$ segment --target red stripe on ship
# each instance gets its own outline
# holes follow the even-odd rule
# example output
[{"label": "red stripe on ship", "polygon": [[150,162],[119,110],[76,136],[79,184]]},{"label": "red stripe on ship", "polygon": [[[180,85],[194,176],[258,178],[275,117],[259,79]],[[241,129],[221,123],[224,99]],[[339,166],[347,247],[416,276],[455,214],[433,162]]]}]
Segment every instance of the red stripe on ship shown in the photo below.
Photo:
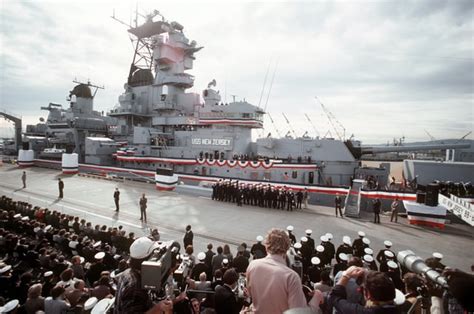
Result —
[{"label": "red stripe on ship", "polygon": [[431,227],[443,229],[445,228],[445,224],[441,223],[431,222],[433,221],[428,221],[413,219],[409,219],[409,223],[415,225],[419,225]]}]

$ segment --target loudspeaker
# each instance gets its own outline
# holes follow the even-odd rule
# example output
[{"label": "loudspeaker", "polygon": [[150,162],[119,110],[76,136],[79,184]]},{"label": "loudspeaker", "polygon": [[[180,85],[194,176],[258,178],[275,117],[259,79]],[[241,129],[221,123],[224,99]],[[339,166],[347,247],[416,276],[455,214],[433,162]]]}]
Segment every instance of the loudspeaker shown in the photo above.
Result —
[{"label": "loudspeaker", "polygon": [[416,202],[422,204],[426,203],[425,202],[426,197],[426,193],[419,191],[417,191],[416,194]]},{"label": "loudspeaker", "polygon": [[432,184],[428,184],[426,188],[426,195],[425,204],[428,206],[437,206],[438,204],[439,184],[431,183]]}]

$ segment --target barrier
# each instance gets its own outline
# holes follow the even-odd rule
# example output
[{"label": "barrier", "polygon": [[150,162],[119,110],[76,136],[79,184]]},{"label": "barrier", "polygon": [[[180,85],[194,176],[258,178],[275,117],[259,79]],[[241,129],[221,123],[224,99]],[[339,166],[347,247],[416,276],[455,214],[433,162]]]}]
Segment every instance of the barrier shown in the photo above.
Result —
[{"label": "barrier", "polygon": [[34,165],[33,161],[34,159],[34,151],[32,150],[26,150],[20,149],[18,153],[18,160],[17,162],[19,167],[29,167]]},{"label": "barrier", "polygon": [[77,174],[79,170],[78,156],[79,155],[75,153],[69,154],[63,153],[62,156],[62,170],[63,174]]},{"label": "barrier", "polygon": [[422,204],[410,201],[403,201],[403,203],[407,212],[408,220],[410,224],[418,225],[422,225],[432,227],[436,227],[444,230],[446,218],[446,208],[442,206],[429,206]]}]

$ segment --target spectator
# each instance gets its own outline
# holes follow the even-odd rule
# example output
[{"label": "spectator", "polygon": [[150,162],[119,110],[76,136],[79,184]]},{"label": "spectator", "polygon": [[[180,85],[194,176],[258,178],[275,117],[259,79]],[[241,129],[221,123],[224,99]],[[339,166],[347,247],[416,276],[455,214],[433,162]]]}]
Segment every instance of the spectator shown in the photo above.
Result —
[{"label": "spectator", "polygon": [[218,248],[217,246],[217,255],[213,256],[212,259],[212,272],[215,273],[215,271],[219,269],[222,265],[222,261],[224,260],[223,249],[220,245]]},{"label": "spectator", "polygon": [[109,282],[109,277],[107,276],[101,276],[101,277],[98,282],[98,284],[91,292],[91,296],[96,297],[99,301],[103,299],[103,298],[110,297],[112,296],[110,287]]},{"label": "spectator", "polygon": [[52,314],[62,314],[70,308],[70,305],[64,299],[65,293],[65,289],[61,286],[57,286],[52,289],[51,293],[51,297],[46,298],[44,303],[45,313]]},{"label": "spectator", "polygon": [[89,295],[85,287],[85,283],[83,280],[79,279],[74,284],[74,289],[65,295],[70,304],[71,308],[74,308],[79,303],[80,299],[84,296],[89,297]]},{"label": "spectator", "polygon": [[236,288],[239,276],[234,269],[228,269],[224,274],[223,279],[224,285],[220,285],[216,287],[215,291],[215,309],[217,314],[232,314],[239,313],[242,307],[242,306],[237,303],[233,290]]},{"label": "spectator", "polygon": [[233,260],[233,255],[230,250],[230,248],[228,244],[225,244],[223,247],[223,253],[224,257],[228,260],[231,265]]},{"label": "spectator", "polygon": [[31,286],[28,291],[28,297],[24,305],[24,308],[27,314],[34,314],[38,312],[39,311],[44,311],[44,302],[45,300],[43,296],[42,298],[42,284],[38,283]]}]

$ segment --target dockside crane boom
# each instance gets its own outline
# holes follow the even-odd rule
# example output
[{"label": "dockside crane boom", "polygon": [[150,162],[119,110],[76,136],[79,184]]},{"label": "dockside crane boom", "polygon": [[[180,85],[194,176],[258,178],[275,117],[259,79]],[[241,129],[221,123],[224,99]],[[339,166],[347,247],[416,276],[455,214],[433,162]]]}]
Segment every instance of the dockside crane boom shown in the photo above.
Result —
[{"label": "dockside crane boom", "polygon": [[285,114],[286,113],[282,113],[289,127],[295,138],[297,138],[297,136],[288,119]]},{"label": "dockside crane boom", "polygon": [[312,121],[306,113],[304,114],[306,118],[312,126],[315,132],[315,135],[316,133],[319,138],[320,136],[320,134],[316,127]]},{"label": "dockside crane boom", "polygon": [[[332,127],[340,140],[343,141],[345,140],[345,131],[346,131],[345,127],[341,124],[330,110],[321,102],[317,96],[314,98],[318,101],[327,117]],[[342,137],[336,126],[336,123],[342,130]]]},{"label": "dockside crane boom", "polygon": [[281,138],[281,135],[276,125],[269,112],[267,112],[268,117],[269,117],[272,124],[279,138]]}]

